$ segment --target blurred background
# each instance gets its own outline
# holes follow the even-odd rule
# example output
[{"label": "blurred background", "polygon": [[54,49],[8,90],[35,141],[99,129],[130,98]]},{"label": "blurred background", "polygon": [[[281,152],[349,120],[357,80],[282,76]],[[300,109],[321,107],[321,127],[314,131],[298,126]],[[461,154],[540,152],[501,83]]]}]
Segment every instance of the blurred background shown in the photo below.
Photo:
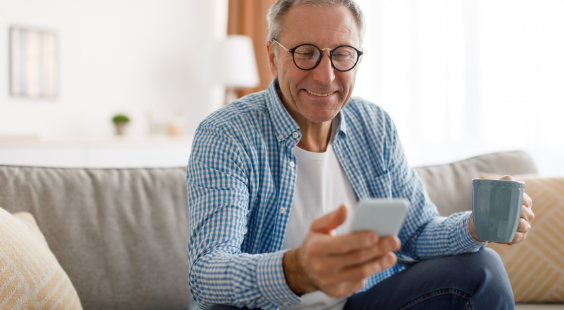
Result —
[{"label": "blurred background", "polygon": [[[199,122],[226,102],[226,93],[240,96],[265,89],[272,79],[266,61],[265,40],[267,32],[265,14],[275,0],[113,0],[0,0],[0,108],[0,164],[23,164],[85,166],[164,165],[186,165],[192,136]],[[564,29],[564,2],[557,0],[469,0],[358,0],[366,16],[368,25],[355,93],[385,108],[396,122],[410,165],[415,166],[445,163],[490,152],[522,149],[530,153],[544,176],[564,174]],[[117,137],[113,119],[118,113],[130,118],[124,135]],[[248,35],[250,47],[245,49],[245,40],[229,41],[228,35]],[[232,66],[228,55],[243,60],[244,68]],[[36,53],[42,61],[30,61]]]},{"label": "blurred background", "polygon": [[520,149],[528,151],[532,156],[542,175],[562,175],[564,171],[564,35],[564,2],[556,0],[499,0],[491,1],[477,0],[383,1],[359,0],[367,17],[368,27],[364,46],[366,53],[357,80],[356,94],[378,103],[391,114],[396,123],[411,165],[437,164],[489,152]]}]

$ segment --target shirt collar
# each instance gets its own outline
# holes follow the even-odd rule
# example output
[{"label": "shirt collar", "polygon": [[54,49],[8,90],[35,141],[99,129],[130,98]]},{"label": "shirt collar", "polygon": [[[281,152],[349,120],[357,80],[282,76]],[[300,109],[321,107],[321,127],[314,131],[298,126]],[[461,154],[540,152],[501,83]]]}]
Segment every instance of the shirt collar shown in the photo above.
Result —
[{"label": "shirt collar", "polygon": [[[347,127],[346,118],[345,116],[347,112],[346,107],[345,105],[345,108],[340,111],[338,115],[339,118],[340,116],[340,123],[338,131],[341,132],[346,135]],[[348,104],[347,102],[347,106],[350,102],[350,99]]]},{"label": "shirt collar", "polygon": [[276,139],[280,140],[284,140],[293,133],[299,130],[299,126],[288,112],[282,103],[278,95],[277,90],[279,87],[277,77],[271,83],[267,91],[266,96],[266,103],[275,129]]},{"label": "shirt collar", "polygon": [[[274,78],[269,87],[266,93],[266,102],[274,127],[277,140],[284,140],[295,132],[299,132],[299,126],[285,108],[278,95],[277,90],[279,88],[278,79]],[[340,123],[338,131],[339,131],[346,135],[347,126],[346,121],[346,109],[342,109],[336,117],[340,117]]]}]

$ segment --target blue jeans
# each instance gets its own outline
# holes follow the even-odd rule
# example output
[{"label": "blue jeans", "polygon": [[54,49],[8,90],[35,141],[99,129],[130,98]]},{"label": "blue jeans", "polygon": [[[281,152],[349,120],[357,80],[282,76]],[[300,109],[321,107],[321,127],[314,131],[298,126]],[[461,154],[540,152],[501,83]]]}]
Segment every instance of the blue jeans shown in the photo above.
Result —
[{"label": "blue jeans", "polygon": [[[380,309],[407,309],[411,310],[438,309],[515,309],[513,294],[503,263],[495,251],[484,248],[477,252],[445,257],[422,261],[382,281],[367,291],[353,295],[348,300],[345,306],[345,310]],[[240,309],[231,306],[214,306],[212,310]]]}]

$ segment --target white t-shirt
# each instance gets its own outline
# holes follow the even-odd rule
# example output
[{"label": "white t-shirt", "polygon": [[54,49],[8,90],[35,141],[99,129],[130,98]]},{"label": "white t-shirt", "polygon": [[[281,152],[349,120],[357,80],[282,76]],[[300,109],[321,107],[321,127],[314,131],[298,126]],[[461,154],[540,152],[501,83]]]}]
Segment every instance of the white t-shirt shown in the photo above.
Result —
[{"label": "white t-shirt", "polygon": [[[337,116],[332,123],[332,135],[326,151],[322,153],[316,153],[303,150],[296,146],[293,151],[297,158],[298,164],[296,186],[294,198],[283,244],[283,249],[289,249],[301,246],[313,220],[336,209],[343,203],[347,204],[351,208],[355,206],[358,200],[350,182],[337,158],[332,145],[333,138],[339,125],[339,120]],[[319,290],[302,296],[302,304],[283,309],[339,310],[343,309],[347,298],[332,298]],[[338,233],[345,233],[347,222],[336,229]],[[349,213],[348,221],[351,218]]]}]

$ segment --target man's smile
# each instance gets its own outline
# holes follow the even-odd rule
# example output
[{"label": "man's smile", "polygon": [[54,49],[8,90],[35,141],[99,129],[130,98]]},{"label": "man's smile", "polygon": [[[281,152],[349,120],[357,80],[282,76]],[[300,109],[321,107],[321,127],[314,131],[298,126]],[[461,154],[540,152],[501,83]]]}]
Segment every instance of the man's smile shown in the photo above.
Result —
[{"label": "man's smile", "polygon": [[332,95],[335,92],[325,93],[318,93],[307,90],[306,91],[306,92],[312,95],[320,97],[324,97]]}]

